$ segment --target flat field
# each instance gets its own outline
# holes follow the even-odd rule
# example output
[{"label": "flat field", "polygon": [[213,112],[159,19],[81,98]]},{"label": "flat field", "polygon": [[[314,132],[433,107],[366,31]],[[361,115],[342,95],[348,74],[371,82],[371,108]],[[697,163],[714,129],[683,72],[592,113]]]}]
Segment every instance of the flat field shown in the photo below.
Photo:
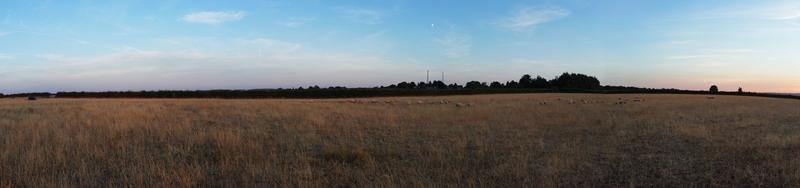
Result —
[{"label": "flat field", "polygon": [[511,95],[492,95],[315,100],[117,99],[42,99],[35,101],[20,99],[0,99],[0,187],[95,187],[99,186],[172,187],[208,186],[243,187],[261,186],[278,187],[538,187],[619,187],[623,186],[690,187],[800,187],[800,100],[728,96],[678,95],[521,94]]}]

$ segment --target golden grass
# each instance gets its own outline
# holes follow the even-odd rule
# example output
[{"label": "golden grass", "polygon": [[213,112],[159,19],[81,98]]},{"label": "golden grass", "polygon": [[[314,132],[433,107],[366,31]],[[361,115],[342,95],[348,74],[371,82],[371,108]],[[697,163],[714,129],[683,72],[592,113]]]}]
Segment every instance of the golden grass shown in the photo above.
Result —
[{"label": "golden grass", "polygon": [[[796,100],[727,96],[718,96],[712,99],[699,95],[602,95],[580,94],[520,94],[516,95],[500,95],[323,100],[223,100],[201,99],[161,100],[129,99],[46,99],[35,101],[16,99],[0,99],[0,187],[86,187],[109,186],[164,187],[216,186],[237,187],[267,186],[288,187],[352,186],[361,187],[524,187],[533,186],[556,187],[638,186],[703,187],[752,186],[783,187],[800,185],[800,101]],[[620,98],[630,98],[641,97],[645,101],[614,105]]]}]

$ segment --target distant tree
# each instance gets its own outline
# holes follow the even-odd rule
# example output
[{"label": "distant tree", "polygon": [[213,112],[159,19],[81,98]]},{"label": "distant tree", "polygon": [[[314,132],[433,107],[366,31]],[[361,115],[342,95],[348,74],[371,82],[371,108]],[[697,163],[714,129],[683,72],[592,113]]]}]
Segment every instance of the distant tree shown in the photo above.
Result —
[{"label": "distant tree", "polygon": [[[743,93],[743,91],[741,87],[738,88],[738,93]],[[1,93],[0,96],[2,96]]]},{"label": "distant tree", "polygon": [[406,89],[413,89],[417,87],[418,86],[414,83],[416,82],[408,82],[402,81],[404,82],[401,82],[397,84],[397,88]]},{"label": "distant tree", "polygon": [[490,82],[492,83],[488,86],[491,88],[503,88],[504,86],[503,84],[497,81],[493,81],[495,82]]},{"label": "distant tree", "polygon": [[417,88],[424,89],[424,88],[428,88],[428,84],[424,82],[420,82],[417,84]]},{"label": "distant tree", "polygon": [[463,88],[463,86],[456,84],[458,83],[454,83],[449,85],[448,84],[448,88],[453,89],[459,89]]},{"label": "distant tree", "polygon": [[528,74],[524,74],[519,80],[519,86],[522,88],[532,88],[533,86],[533,81],[530,75]]},{"label": "distant tree", "polygon": [[483,88],[485,85],[485,83],[482,83],[478,81],[470,81],[465,84],[465,88],[470,89],[476,89]]},{"label": "distant tree", "polygon": [[430,87],[438,89],[446,89],[448,85],[443,82],[439,80],[437,80],[432,82]]},{"label": "distant tree", "polygon": [[719,91],[717,86],[716,85],[712,85],[709,90],[711,94],[712,93],[718,93]]},{"label": "distant tree", "polygon": [[402,82],[401,82],[397,84],[397,88],[406,89],[410,88],[409,87],[409,83],[404,81]]},{"label": "distant tree", "polygon": [[533,88],[548,88],[549,86],[549,82],[544,78],[540,76],[537,76],[536,78],[532,80],[532,84]]},{"label": "distant tree", "polygon": [[511,80],[513,81],[510,81],[505,84],[506,88],[518,88],[520,87],[518,82]]},{"label": "distant tree", "polygon": [[597,89],[601,87],[598,79],[592,76],[588,76],[583,74],[569,73],[563,73],[563,74],[550,81],[549,84],[550,86],[562,89]]}]

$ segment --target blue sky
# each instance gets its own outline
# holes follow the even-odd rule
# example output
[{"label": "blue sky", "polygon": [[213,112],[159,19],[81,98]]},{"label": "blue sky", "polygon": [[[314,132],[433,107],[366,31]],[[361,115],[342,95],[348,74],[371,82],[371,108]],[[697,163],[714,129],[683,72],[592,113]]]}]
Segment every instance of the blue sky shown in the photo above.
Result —
[{"label": "blue sky", "polygon": [[463,83],[470,80],[493,81],[514,80],[527,73],[551,78],[563,72],[579,72],[597,76],[604,84],[664,88],[704,89],[715,83],[723,90],[734,90],[739,87],[752,91],[800,92],[800,1],[720,0],[632,1],[624,0],[596,1],[581,0],[511,1],[422,1],[400,0],[368,1],[194,1],[169,0],[147,1],[7,1],[0,1],[0,92],[9,93],[41,91],[271,88],[315,85],[330,86],[368,87],[406,81],[424,81],[426,69],[439,78],[441,70],[445,72],[445,81]]}]

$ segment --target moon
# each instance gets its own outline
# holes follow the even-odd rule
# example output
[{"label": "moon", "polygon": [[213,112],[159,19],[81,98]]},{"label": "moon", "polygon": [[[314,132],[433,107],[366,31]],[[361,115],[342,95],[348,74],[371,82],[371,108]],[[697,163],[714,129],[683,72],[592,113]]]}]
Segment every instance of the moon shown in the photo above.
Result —
[{"label": "moon", "polygon": [[432,24],[431,23],[431,27],[434,27],[436,25]]}]

